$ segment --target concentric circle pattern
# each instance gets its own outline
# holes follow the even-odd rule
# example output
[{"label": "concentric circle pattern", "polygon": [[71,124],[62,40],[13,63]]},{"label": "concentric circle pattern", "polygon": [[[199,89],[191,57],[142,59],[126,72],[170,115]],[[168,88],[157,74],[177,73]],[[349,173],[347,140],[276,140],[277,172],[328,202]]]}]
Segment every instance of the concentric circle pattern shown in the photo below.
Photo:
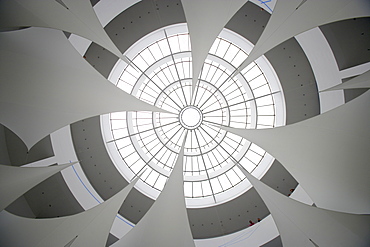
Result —
[{"label": "concentric circle pattern", "polygon": [[[236,164],[239,163],[256,176],[261,177],[267,170],[274,159],[262,149],[249,141],[220,129],[219,125],[241,128],[270,128],[284,124],[284,105],[279,83],[267,61],[263,60],[261,65],[254,62],[238,74],[233,75],[236,69],[247,56],[247,52],[251,49],[250,43],[234,33],[224,30],[214,43],[204,64],[194,91],[192,93],[192,65],[190,41],[185,26],[179,25],[156,31],[141,40],[126,52],[126,56],[132,61],[129,65],[120,60],[112,72],[110,78],[118,87],[144,101],[168,111],[168,113],[142,112],[125,112],[113,113],[103,116],[103,128],[111,129],[111,136],[106,138],[108,150],[112,156],[119,154],[119,159],[113,159],[124,177],[129,180],[135,175],[144,172],[136,188],[154,199],[163,188],[171,172],[186,133],[184,165],[184,191],[188,207],[200,207],[213,205],[230,200],[248,189],[250,185]],[[268,74],[261,69],[267,66]]]},{"label": "concentric circle pattern", "polygon": [[195,129],[201,125],[203,117],[202,113],[200,109],[191,105],[189,106],[187,106],[182,109],[179,115],[179,119],[182,126],[187,129],[190,130]]}]

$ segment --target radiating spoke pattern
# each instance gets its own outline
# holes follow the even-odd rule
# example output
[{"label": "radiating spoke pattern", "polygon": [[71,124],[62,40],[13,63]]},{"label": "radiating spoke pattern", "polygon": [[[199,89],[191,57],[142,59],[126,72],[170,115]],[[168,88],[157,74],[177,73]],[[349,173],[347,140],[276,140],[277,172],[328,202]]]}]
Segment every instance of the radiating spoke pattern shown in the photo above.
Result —
[{"label": "radiating spoke pattern", "polygon": [[285,124],[278,115],[284,115],[283,98],[277,78],[268,78],[258,63],[252,63],[236,76],[232,76],[238,66],[248,55],[244,46],[250,44],[231,31],[223,31],[215,41],[204,64],[193,96],[192,92],[192,63],[189,36],[185,27],[178,25],[174,28],[170,27],[150,35],[146,44],[141,40],[139,45],[131,47],[126,55],[132,63],[116,67],[122,69],[115,78],[111,79],[118,87],[144,101],[166,110],[171,113],[137,112],[120,112],[108,114],[104,125],[111,130],[111,137],[106,139],[109,152],[118,152],[121,160],[116,166],[127,179],[131,179],[135,174],[145,171],[141,177],[142,183],[138,183],[138,189],[154,199],[163,188],[172,170],[182,143],[183,135],[188,131],[185,145],[184,170],[184,191],[188,207],[206,206],[230,200],[248,188],[249,184],[244,175],[236,165],[238,163],[256,176],[261,176],[274,159],[258,146],[238,136],[220,129],[218,125],[240,128],[270,128]]}]

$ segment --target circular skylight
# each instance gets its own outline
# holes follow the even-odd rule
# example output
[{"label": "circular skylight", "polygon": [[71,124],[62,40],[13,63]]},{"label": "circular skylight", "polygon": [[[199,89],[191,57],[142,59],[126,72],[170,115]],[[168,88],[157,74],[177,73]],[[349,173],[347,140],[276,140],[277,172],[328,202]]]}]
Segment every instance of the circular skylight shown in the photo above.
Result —
[{"label": "circular skylight", "polygon": [[168,111],[170,113],[142,112],[121,112],[108,114],[101,117],[103,136],[109,153],[117,168],[126,179],[130,180],[136,175],[143,172],[141,179],[136,186],[139,191],[154,199],[159,195],[169,177],[176,160],[186,132],[184,163],[184,191],[188,207],[203,207],[222,203],[232,199],[249,189],[251,185],[236,165],[238,163],[255,176],[262,177],[275,159],[261,148],[245,139],[220,129],[219,125],[250,129],[269,128],[285,125],[285,108],[280,84],[274,71],[266,59],[262,57],[234,76],[235,70],[245,59],[252,46],[248,41],[235,33],[224,29],[214,43],[205,62],[193,93],[192,92],[192,72],[190,39],[185,25],[174,25],[151,33],[134,44],[125,54],[131,62],[118,61],[108,78],[121,89],[148,103]]},{"label": "circular skylight", "polygon": [[203,117],[200,109],[194,106],[185,106],[181,111],[179,115],[179,119],[182,126],[187,129],[190,130],[194,129],[200,126]]}]

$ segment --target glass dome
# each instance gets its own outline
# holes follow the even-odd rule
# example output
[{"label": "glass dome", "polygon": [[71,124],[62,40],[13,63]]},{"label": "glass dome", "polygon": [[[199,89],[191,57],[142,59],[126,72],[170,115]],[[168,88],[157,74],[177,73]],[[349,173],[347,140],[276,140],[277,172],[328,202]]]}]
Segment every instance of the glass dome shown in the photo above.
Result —
[{"label": "glass dome", "polygon": [[121,60],[117,62],[108,79],[118,87],[144,101],[168,111],[168,113],[138,112],[117,112],[101,116],[102,131],[108,152],[119,171],[129,181],[137,174],[143,173],[135,188],[151,198],[155,199],[163,188],[171,172],[178,155],[186,132],[184,163],[184,190],[187,207],[205,207],[225,202],[234,198],[249,189],[251,185],[236,165],[238,163],[255,176],[262,177],[275,159],[261,148],[247,140],[219,128],[220,125],[252,129],[269,128],[285,125],[285,110],[284,99],[279,80],[269,62],[263,56],[237,74],[233,74],[237,68],[245,59],[252,48],[252,44],[234,32],[224,29],[214,43],[203,66],[193,93],[192,92],[192,65],[190,40],[186,24],[168,26],[149,34],[131,46],[125,54],[130,63]]}]

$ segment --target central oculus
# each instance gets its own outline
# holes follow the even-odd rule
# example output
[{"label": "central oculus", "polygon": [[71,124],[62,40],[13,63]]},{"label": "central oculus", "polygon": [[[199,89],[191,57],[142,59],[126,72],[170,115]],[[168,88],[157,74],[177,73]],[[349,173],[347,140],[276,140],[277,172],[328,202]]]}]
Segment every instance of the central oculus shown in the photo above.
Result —
[{"label": "central oculus", "polygon": [[183,127],[187,129],[193,129],[197,128],[201,124],[203,119],[201,111],[197,107],[193,106],[188,106],[184,108],[183,108],[180,113],[179,116],[180,122]]}]

